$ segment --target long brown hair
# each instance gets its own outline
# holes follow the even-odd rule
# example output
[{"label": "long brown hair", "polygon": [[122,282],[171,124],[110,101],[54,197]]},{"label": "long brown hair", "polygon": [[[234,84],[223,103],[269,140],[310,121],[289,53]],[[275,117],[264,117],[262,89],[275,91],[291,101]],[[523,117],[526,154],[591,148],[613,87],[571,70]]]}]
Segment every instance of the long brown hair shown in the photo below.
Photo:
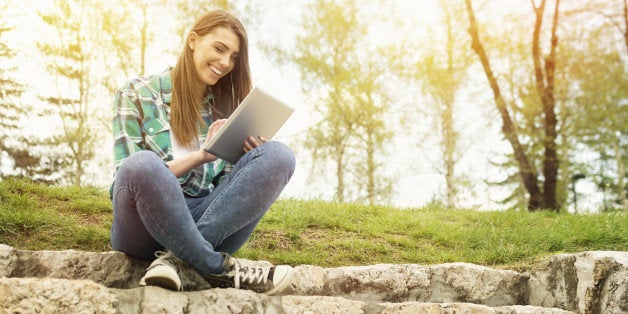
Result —
[{"label": "long brown hair", "polygon": [[240,42],[239,55],[233,70],[210,87],[214,100],[211,106],[213,120],[224,118],[228,117],[235,109],[239,103],[251,91],[251,82],[248,58],[248,38],[244,26],[236,17],[222,10],[212,10],[199,17],[186,37],[185,43],[176,65],[172,70],[172,95],[170,115],[171,130],[180,144],[188,146],[198,135],[198,125],[205,125],[200,113],[201,107],[207,87],[201,80],[196,71],[193,59],[193,51],[188,44],[190,34],[194,32],[201,37],[211,32],[217,27],[224,27],[232,30],[238,37]]}]

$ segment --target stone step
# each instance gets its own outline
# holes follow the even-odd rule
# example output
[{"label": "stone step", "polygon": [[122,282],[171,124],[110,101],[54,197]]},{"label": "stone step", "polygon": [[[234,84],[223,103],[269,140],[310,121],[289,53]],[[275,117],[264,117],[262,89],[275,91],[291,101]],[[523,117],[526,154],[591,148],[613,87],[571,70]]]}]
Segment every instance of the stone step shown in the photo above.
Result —
[{"label": "stone step", "polygon": [[518,305],[494,307],[470,303],[449,303],[405,302],[399,303],[358,301],[341,297],[323,296],[302,296],[296,295],[268,296],[249,291],[232,289],[212,289],[188,292],[176,292],[156,287],[147,287],[127,289],[108,288],[89,280],[46,278],[11,278],[1,277],[0,282],[0,307],[10,313],[45,313],[49,312],[70,313],[574,313],[560,309]]},{"label": "stone step", "polygon": [[136,260],[118,252],[49,251],[35,251],[19,250],[0,244],[0,288],[0,307],[8,312],[26,313],[38,309],[61,309],[69,311],[82,307],[101,312],[100,308],[121,312],[160,312],[201,312],[208,308],[215,312],[242,312],[291,313],[318,312],[367,313],[556,313],[566,312],[585,313],[628,313],[628,252],[587,252],[555,255],[547,258],[527,272],[497,269],[465,263],[452,263],[435,265],[399,264],[386,264],[329,268],[307,265],[296,266],[292,284],[282,296],[271,297],[243,290],[225,289],[213,289],[190,268],[181,273],[185,292],[174,292],[155,287],[139,288],[138,283],[148,263]]}]

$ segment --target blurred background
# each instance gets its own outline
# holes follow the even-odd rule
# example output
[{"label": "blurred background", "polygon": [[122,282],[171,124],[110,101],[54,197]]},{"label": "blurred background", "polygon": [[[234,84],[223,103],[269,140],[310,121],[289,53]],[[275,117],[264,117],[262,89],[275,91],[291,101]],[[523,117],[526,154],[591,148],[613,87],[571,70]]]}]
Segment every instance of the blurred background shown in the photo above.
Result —
[{"label": "blurred background", "polygon": [[286,1],[92,0],[0,1],[0,177],[22,176],[56,185],[91,185],[107,189],[113,180],[111,125],[113,94],[126,80],[139,75],[158,73],[175,63],[187,29],[201,13],[220,7],[240,17],[248,31],[253,81],[297,109],[275,138],[290,145],[297,155],[297,171],[281,197],[392,205],[402,208],[437,204],[447,208],[504,209],[508,208],[564,210],[572,212],[627,211],[625,169],[628,148],[628,9],[625,0],[490,0]]}]

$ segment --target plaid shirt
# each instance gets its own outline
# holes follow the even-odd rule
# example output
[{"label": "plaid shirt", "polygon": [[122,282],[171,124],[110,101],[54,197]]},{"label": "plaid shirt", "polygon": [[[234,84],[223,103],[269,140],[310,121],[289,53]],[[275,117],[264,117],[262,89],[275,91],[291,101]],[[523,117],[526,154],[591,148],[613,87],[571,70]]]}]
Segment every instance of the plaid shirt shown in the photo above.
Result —
[{"label": "plaid shirt", "polygon": [[[170,68],[157,75],[143,76],[128,81],[115,93],[113,122],[114,156],[114,164],[116,172],[124,160],[134,153],[143,150],[149,150],[154,152],[165,162],[173,159],[173,153],[170,135],[169,111],[172,94],[172,86],[170,72]],[[193,169],[178,179],[183,191],[187,196],[194,197],[207,195],[214,187],[213,181],[225,168],[226,162],[219,159],[215,161]],[[204,141],[208,131],[208,127],[212,121],[210,105],[213,96],[209,91],[202,104],[201,115],[206,124],[205,126],[199,125],[198,140],[200,146]]]}]

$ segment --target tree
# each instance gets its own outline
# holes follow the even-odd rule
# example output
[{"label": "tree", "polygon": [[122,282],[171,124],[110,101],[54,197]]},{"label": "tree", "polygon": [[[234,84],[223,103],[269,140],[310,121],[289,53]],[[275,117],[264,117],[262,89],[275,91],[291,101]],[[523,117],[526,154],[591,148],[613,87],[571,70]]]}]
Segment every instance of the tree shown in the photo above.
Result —
[{"label": "tree", "polygon": [[[473,49],[479,57],[502,119],[503,133],[513,149],[511,166],[515,164],[521,184],[528,196],[528,208],[551,208],[556,210],[566,204],[574,176],[584,173],[606,191],[616,191],[614,200],[619,203],[625,191],[623,187],[623,167],[625,152],[621,134],[626,133],[625,113],[626,87],[625,61],[625,13],[618,14],[619,1],[614,3],[597,1],[583,3],[555,1],[551,11],[546,9],[546,1],[531,1],[534,19],[532,35],[529,42],[523,38],[516,39],[516,31],[511,29],[508,34],[488,34],[500,39],[499,46],[512,47],[507,58],[493,55],[491,60],[497,67],[490,65],[485,46],[490,40],[480,41],[473,9],[468,1],[467,5]],[[525,29],[525,21],[515,19],[516,29]],[[543,18],[550,19],[548,27],[543,27]],[[516,197],[517,188],[510,199]],[[553,198],[556,207],[550,206]],[[590,159],[591,154],[599,156]]]},{"label": "tree", "polygon": [[529,196],[528,206],[529,210],[546,209],[559,210],[559,205],[556,198],[556,189],[559,165],[557,142],[557,126],[555,90],[556,51],[558,44],[557,32],[560,0],[556,0],[551,22],[550,42],[547,55],[543,55],[541,48],[541,34],[544,17],[546,1],[542,0],[538,5],[531,0],[535,17],[534,29],[532,35],[532,48],[533,76],[536,89],[537,98],[542,107],[541,124],[543,131],[538,142],[543,143],[543,152],[541,172],[542,180],[526,153],[518,134],[517,128],[508,109],[507,102],[503,95],[498,81],[493,71],[487,54],[479,36],[478,27],[472,5],[470,0],[465,0],[470,24],[469,32],[472,40],[472,48],[479,58],[494,96],[494,100],[502,120],[502,131],[513,150],[523,184]]},{"label": "tree", "polygon": [[[327,1],[316,1],[307,11],[313,14],[307,16],[303,26],[311,32],[298,37],[295,55],[291,58],[299,66],[302,78],[309,87],[305,92],[310,98],[314,98],[315,93],[323,93],[317,98],[315,111],[322,116],[322,120],[310,130],[306,142],[306,147],[312,154],[314,164],[331,159],[335,165],[336,185],[335,198],[341,202],[345,201],[345,174],[347,170],[348,146],[354,131],[355,121],[351,118],[354,114],[344,87],[349,85],[353,74],[344,66],[355,63],[349,52],[356,50],[358,35],[365,33],[364,26],[358,25],[355,19],[357,14],[357,6],[353,4],[343,7],[336,3],[331,3]],[[314,81],[320,81],[325,90],[316,87]]]},{"label": "tree", "polygon": [[624,27],[623,31],[624,39],[626,47],[626,51],[628,54],[628,0],[624,0],[623,2],[624,6],[624,11],[623,9],[624,17],[623,22]]},{"label": "tree", "polygon": [[[17,129],[17,122],[24,113],[24,111],[16,101],[23,92],[23,87],[8,75],[16,69],[16,65],[10,65],[9,62],[15,55],[15,51],[11,48],[6,40],[6,34],[12,30],[13,28],[5,18],[4,14],[0,19],[0,82],[0,105],[2,109],[0,112],[0,135],[0,150],[4,152],[8,152],[10,148],[7,143],[8,133]],[[0,8],[4,13],[7,9],[8,4],[2,3]]]},{"label": "tree", "polygon": [[[581,43],[572,49],[564,52],[573,92],[570,98],[571,105],[567,108],[571,118],[566,128],[570,135],[571,156],[573,156],[571,173],[585,174],[587,179],[596,183],[605,198],[602,210],[610,207],[627,208],[624,178],[625,174],[625,160],[628,153],[625,135],[628,131],[628,74],[625,70],[628,59],[628,48],[625,44],[626,7],[624,1],[622,13],[617,10],[618,3],[592,2],[582,9],[571,12],[567,17],[576,23],[587,20],[589,27],[585,30],[574,29],[564,37],[568,40]],[[584,152],[595,157],[587,159],[577,158]],[[611,15],[607,12],[618,12]],[[624,28],[618,27],[623,24]]]},{"label": "tree", "polygon": [[[10,24],[10,20],[6,19],[11,14],[3,14],[0,18],[0,106],[2,109],[0,112],[0,177],[4,177],[8,175],[20,175],[32,177],[34,173],[29,171],[38,165],[40,160],[37,156],[34,156],[24,144],[25,139],[20,137],[19,133],[20,123],[25,117],[27,112],[26,105],[21,102],[20,98],[24,91],[24,86],[11,77],[18,67],[12,61],[17,52],[10,46],[6,36],[15,28]],[[0,11],[7,12],[8,8],[8,3],[0,3]],[[7,169],[9,163],[12,163],[12,170]]]},{"label": "tree", "polygon": [[423,53],[413,69],[410,78],[419,82],[425,92],[430,95],[433,103],[432,111],[436,113],[435,129],[440,133],[441,140],[439,145],[441,149],[442,170],[445,180],[445,204],[449,209],[454,207],[460,184],[456,172],[456,164],[460,157],[460,141],[461,135],[457,129],[462,126],[455,124],[456,100],[456,94],[463,86],[471,60],[470,55],[465,48],[469,44],[461,31],[465,29],[461,24],[464,11],[456,11],[457,6],[450,6],[443,0],[439,0],[443,12],[442,25],[444,29],[444,35],[434,30],[428,34],[439,34],[429,40],[430,45],[419,50]]},{"label": "tree", "polygon": [[[118,71],[126,78],[133,76],[146,74],[146,63],[149,44],[153,42],[155,38],[155,31],[152,26],[150,16],[156,16],[165,10],[163,1],[149,1],[145,0],[125,1],[117,0],[113,3],[113,7],[102,7],[107,12],[102,12],[102,32],[108,43],[110,43],[108,50],[114,53],[116,57],[112,60],[113,66],[109,69],[114,73]],[[106,83],[107,87],[112,90],[118,87],[120,83],[109,77],[110,82]],[[134,16],[134,18],[123,18],[126,16]],[[161,53],[167,49],[162,49]],[[139,12],[139,16],[135,15]]]},{"label": "tree", "polygon": [[[41,53],[48,61],[47,69],[55,79],[58,95],[41,97],[51,106],[50,113],[58,116],[61,126],[61,133],[54,136],[48,144],[58,151],[65,152],[66,156],[59,158],[68,160],[72,169],[66,169],[67,182],[77,185],[83,184],[86,179],[87,166],[93,161],[98,144],[105,133],[99,128],[105,124],[99,123],[103,114],[109,113],[92,105],[96,92],[104,93],[101,81],[106,65],[110,63],[108,52],[111,47],[106,40],[103,30],[103,12],[110,12],[103,2],[91,2],[63,0],[56,0],[54,8],[49,12],[39,12],[41,19],[53,32],[52,40],[38,42],[38,47]],[[103,108],[109,108],[110,99],[97,99],[108,104]]]},{"label": "tree", "polygon": [[378,48],[366,39],[369,30],[367,22],[376,20],[375,16],[367,16],[364,6],[352,1],[337,1],[319,0],[311,3],[305,8],[302,20],[302,32],[297,36],[294,49],[286,50],[275,47],[264,49],[280,62],[296,66],[301,75],[304,93],[309,102],[313,104],[313,118],[317,122],[309,129],[304,141],[304,148],[311,153],[313,162],[312,177],[318,178],[331,172],[336,180],[334,198],[339,202],[363,200],[373,203],[391,193],[390,177],[376,175],[384,157],[382,146],[391,135],[384,124],[389,98],[384,85],[387,59]]},{"label": "tree", "polygon": [[[355,137],[357,141],[353,150],[356,154],[350,157],[355,161],[352,173],[355,178],[363,178],[355,181],[360,189],[359,196],[370,204],[385,200],[392,193],[392,182],[388,176],[377,175],[384,166],[380,158],[384,143],[392,138],[393,132],[389,130],[384,122],[388,111],[388,104],[394,102],[385,89],[386,69],[381,66],[380,61],[385,58],[371,58],[361,63],[361,70],[364,75],[356,79],[353,85],[347,86],[357,107],[355,121],[356,130]],[[359,69],[355,69],[354,73],[360,73]]]}]

